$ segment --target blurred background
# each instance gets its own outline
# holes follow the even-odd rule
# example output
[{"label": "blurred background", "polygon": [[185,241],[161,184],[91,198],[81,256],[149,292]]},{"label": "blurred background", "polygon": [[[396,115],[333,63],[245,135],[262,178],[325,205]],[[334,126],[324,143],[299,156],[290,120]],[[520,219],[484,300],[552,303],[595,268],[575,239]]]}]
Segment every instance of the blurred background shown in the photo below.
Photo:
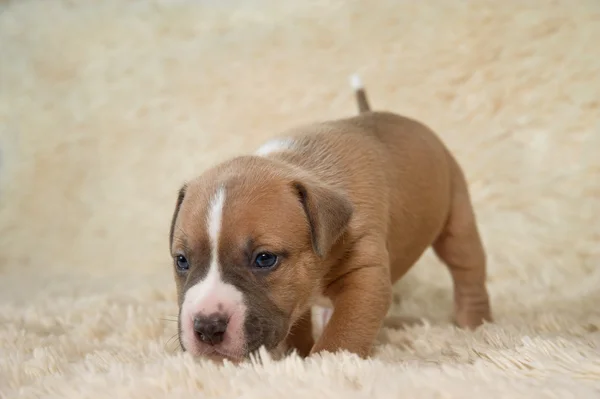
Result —
[{"label": "blurred background", "polygon": [[[32,329],[68,325],[80,334],[102,335],[98,347],[115,344],[123,334],[134,334],[147,317],[174,313],[174,290],[168,246],[168,229],[178,187],[216,162],[253,149],[263,140],[296,124],[353,115],[356,111],[348,76],[360,72],[374,108],[397,112],[420,120],[435,129],[461,162],[467,175],[489,258],[490,288],[499,322],[512,325],[543,319],[550,310],[567,324],[596,323],[586,313],[598,299],[600,247],[600,57],[600,2],[592,0],[470,1],[406,1],[132,0],[1,1],[0,7],[0,295],[2,318],[17,333],[17,325]],[[452,309],[450,280],[445,269],[428,253],[398,288],[398,311],[446,323]],[[124,332],[111,332],[126,316],[125,304],[140,316]],[[76,326],[90,308],[99,314],[97,328]],[[157,325],[141,335],[150,341],[165,334],[164,326]],[[18,348],[27,353],[27,342]]]},{"label": "blurred background", "polygon": [[494,273],[521,276],[524,284],[539,278],[538,267],[565,268],[565,273],[597,256],[599,192],[599,64],[596,50],[600,7],[596,1],[547,1],[509,2],[501,6],[487,1],[446,2],[350,1],[301,2],[285,1],[101,1],[4,2],[1,18],[1,108],[0,269],[11,282],[2,292],[5,299],[34,294],[17,282],[39,278],[47,290],[48,274],[84,284],[88,277],[109,279],[158,273],[170,284],[170,263],[167,241],[168,226],[178,186],[213,163],[254,148],[261,140],[299,123],[351,115],[356,111],[347,77],[356,71],[362,76],[374,107],[416,117],[434,128],[462,162],[469,179]]}]

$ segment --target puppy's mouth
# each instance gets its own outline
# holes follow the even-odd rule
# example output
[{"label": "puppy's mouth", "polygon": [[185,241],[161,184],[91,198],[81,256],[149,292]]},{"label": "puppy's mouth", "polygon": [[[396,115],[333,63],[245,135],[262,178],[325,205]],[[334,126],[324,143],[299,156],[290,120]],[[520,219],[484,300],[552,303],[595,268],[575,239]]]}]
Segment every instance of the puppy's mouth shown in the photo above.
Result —
[{"label": "puppy's mouth", "polygon": [[194,357],[207,358],[214,360],[221,360],[226,359],[233,362],[239,362],[243,360],[248,357],[248,353],[234,353],[218,348],[210,347],[212,348],[204,348],[200,351],[194,350],[190,351],[183,345],[181,345],[181,349],[185,352],[190,352]]},{"label": "puppy's mouth", "polygon": [[183,352],[189,352],[196,357],[203,357],[221,361],[225,359],[235,363],[238,363],[250,358],[250,355],[258,351],[263,344],[253,344],[245,347],[243,352],[231,352],[219,347],[212,347],[202,348],[201,350],[193,349],[191,351],[186,348],[182,341],[180,341],[180,346]]}]

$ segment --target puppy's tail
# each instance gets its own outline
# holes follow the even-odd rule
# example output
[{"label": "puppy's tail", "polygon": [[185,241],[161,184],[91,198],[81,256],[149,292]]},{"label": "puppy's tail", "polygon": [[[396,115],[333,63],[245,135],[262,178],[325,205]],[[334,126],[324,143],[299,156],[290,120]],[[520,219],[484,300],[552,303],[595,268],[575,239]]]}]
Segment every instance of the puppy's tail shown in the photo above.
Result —
[{"label": "puppy's tail", "polygon": [[370,107],[364,87],[360,77],[357,73],[352,75],[350,79],[350,83],[355,92],[355,95],[358,107],[359,113],[363,113],[371,111],[371,107]]}]

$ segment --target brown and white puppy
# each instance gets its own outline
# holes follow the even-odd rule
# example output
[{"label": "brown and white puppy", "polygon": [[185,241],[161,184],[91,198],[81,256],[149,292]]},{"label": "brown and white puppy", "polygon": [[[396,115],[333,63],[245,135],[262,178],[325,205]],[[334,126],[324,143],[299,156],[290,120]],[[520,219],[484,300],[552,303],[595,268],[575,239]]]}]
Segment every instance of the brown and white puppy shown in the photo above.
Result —
[{"label": "brown and white puppy", "polygon": [[[353,77],[360,112],[357,116],[294,128],[267,142],[253,155],[236,157],[212,167],[180,190],[172,220],[170,244],[179,304],[179,337],[182,348],[196,355],[241,360],[262,346],[271,351],[292,348],[303,356],[319,352],[345,350],[364,357],[369,355],[374,340],[390,307],[393,284],[402,277],[430,245],[449,269],[454,283],[455,321],[461,327],[474,328],[491,318],[486,282],[486,260],[465,180],[460,167],[444,145],[429,128],[418,122],[389,112],[371,112],[359,78]],[[333,306],[333,312],[320,337],[314,342],[311,323],[311,307],[324,299]]]}]

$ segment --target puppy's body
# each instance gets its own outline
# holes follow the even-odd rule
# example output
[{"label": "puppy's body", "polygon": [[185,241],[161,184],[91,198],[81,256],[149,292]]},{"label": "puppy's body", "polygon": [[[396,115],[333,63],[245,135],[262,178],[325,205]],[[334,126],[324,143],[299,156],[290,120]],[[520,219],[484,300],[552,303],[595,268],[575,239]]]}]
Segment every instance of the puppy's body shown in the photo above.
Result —
[{"label": "puppy's body", "polygon": [[[264,144],[254,155],[236,158],[216,166],[186,186],[173,218],[171,248],[174,258],[183,252],[192,253],[198,266],[176,274],[181,308],[180,322],[182,347],[197,354],[218,354],[234,358],[240,357],[263,345],[272,350],[287,344],[304,356],[312,352],[346,350],[366,357],[390,305],[392,284],[401,278],[430,245],[448,266],[454,282],[456,322],[463,327],[474,327],[491,318],[485,280],[485,256],[477,229],[464,177],[456,161],[435,134],[421,123],[389,112],[370,112],[363,89],[357,86],[359,116],[304,126],[290,130]],[[222,342],[207,344],[192,322],[197,315],[217,314],[222,309],[230,324]],[[318,342],[312,340],[310,307],[325,297],[335,308]],[[266,271],[256,267],[256,256],[265,252],[277,256],[277,266]],[[212,270],[218,270],[219,278],[210,287],[205,283]],[[219,210],[219,227],[210,226],[211,212]],[[215,197],[222,200],[215,209]]]}]

